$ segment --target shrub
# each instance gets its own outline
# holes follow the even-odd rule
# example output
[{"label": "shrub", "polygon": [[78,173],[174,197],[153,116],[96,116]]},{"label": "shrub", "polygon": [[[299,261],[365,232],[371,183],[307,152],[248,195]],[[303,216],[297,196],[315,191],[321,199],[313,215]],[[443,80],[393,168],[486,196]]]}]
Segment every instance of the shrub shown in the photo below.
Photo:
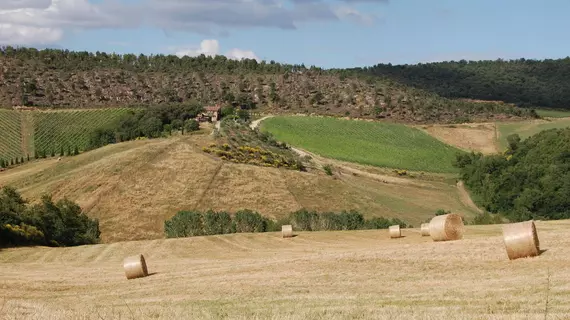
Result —
[{"label": "shrub", "polygon": [[473,220],[471,224],[476,225],[482,225],[499,224],[503,223],[503,221],[502,217],[498,214],[492,214],[486,211],[485,212],[476,216]]},{"label": "shrub", "polygon": [[443,215],[451,213],[451,211],[442,209],[438,209],[437,211],[436,209],[435,216]]},{"label": "shrub", "polygon": [[180,211],[169,220],[165,221],[164,227],[167,238],[199,236],[204,234],[204,229],[203,216],[201,213],[193,211]]},{"label": "shrub", "polygon": [[327,164],[323,166],[323,169],[327,175],[331,176],[333,175],[332,168],[330,164]]},{"label": "shrub", "polygon": [[305,209],[302,209],[295,212],[291,213],[290,218],[291,224],[295,230],[310,231],[315,231],[319,230],[319,217],[317,213],[313,211],[311,212]]},{"label": "shrub", "polygon": [[233,226],[231,216],[226,212],[216,212],[209,210],[204,216],[204,234],[209,235],[222,234],[226,234],[235,232],[235,226]]},{"label": "shrub", "polygon": [[38,230],[36,227],[32,226],[23,223],[20,225],[15,225],[7,224],[0,227],[0,244],[5,245],[21,246],[24,245],[40,245],[45,244],[45,237],[42,231]]},{"label": "shrub", "polygon": [[342,221],[342,225],[343,229],[341,230],[355,230],[362,229],[364,225],[364,221],[363,215],[355,211],[352,211],[348,212],[344,211],[340,213],[340,220]]},{"label": "shrub", "polygon": [[36,227],[45,234],[45,239],[47,243],[54,241],[63,246],[71,246],[98,243],[100,235],[99,224],[98,219],[91,219],[86,216],[77,204],[65,198],[54,203],[50,195],[43,195],[40,203],[29,208],[23,221]]},{"label": "shrub", "polygon": [[251,232],[266,232],[268,228],[268,219],[262,216],[259,213],[248,210],[250,209],[241,210],[236,213],[234,219],[236,232],[242,232],[246,233]]},{"label": "shrub", "polygon": [[190,119],[186,121],[184,127],[185,125],[185,130],[188,132],[198,131],[200,129],[200,125],[199,124],[196,120],[192,119]]}]

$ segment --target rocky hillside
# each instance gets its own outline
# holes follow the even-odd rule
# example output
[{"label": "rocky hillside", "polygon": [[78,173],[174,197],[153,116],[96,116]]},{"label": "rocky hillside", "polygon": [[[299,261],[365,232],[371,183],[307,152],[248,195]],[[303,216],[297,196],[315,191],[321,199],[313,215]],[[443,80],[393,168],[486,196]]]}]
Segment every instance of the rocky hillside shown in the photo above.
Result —
[{"label": "rocky hillside", "polygon": [[530,117],[531,113],[506,104],[491,102],[479,103],[447,99],[437,95],[371,76],[358,76],[341,70],[325,71],[319,68],[247,60],[237,61],[220,56],[212,58],[201,56],[197,58],[169,56],[122,55],[54,50],[16,49],[8,47],[0,49],[0,107],[29,106],[65,108],[81,108],[131,106],[142,106],[185,103],[194,100],[204,104],[231,103],[274,113],[297,113],[347,116],[363,118],[389,119],[407,122],[453,122],[497,118]]}]

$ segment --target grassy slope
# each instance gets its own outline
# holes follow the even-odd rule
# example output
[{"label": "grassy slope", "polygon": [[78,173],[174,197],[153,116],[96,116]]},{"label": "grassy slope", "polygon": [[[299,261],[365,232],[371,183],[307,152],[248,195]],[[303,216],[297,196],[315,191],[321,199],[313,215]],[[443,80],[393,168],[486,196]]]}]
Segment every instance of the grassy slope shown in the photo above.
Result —
[{"label": "grassy slope", "polygon": [[15,111],[0,109],[0,158],[7,160],[23,156],[21,145],[21,122],[20,113]]},{"label": "grassy slope", "polygon": [[262,122],[262,129],[271,132],[277,139],[305,149],[323,156],[341,160],[384,167],[434,172],[455,172],[456,170],[452,165],[455,155],[459,150],[443,143],[417,129],[398,124],[358,121],[350,121],[339,119],[315,117],[273,117]]},{"label": "grassy slope", "polygon": [[397,217],[416,225],[428,218],[439,208],[447,209],[462,213],[469,217],[476,213],[461,203],[460,195],[452,182],[424,181],[417,179],[402,179],[383,182],[367,177],[344,174],[333,177],[327,176],[320,170],[307,173],[223,162],[201,151],[202,146],[210,144],[213,138],[209,134],[142,141],[135,141],[108,146],[73,157],[66,157],[59,161],[42,160],[0,173],[0,185],[10,184],[20,189],[28,199],[37,199],[44,192],[53,193],[56,198],[66,196],[79,203],[89,215],[100,219],[103,240],[107,242],[142,239],[163,238],[163,221],[182,209],[211,209],[235,211],[244,208],[256,210],[266,215],[276,218],[303,207],[322,211],[359,210],[369,217],[374,216]]},{"label": "grassy slope", "polygon": [[[303,232],[293,239],[281,239],[279,233],[232,235],[119,243],[68,248],[31,248],[9,249],[0,252],[0,306],[8,319],[56,319],[181,319],[189,317],[204,319],[456,319],[544,319],[548,299],[548,319],[565,319],[570,312],[570,241],[567,236],[570,221],[536,222],[542,250],[547,249],[540,257],[508,261],[503,245],[500,226],[467,226],[464,240],[451,242],[434,242],[418,235],[419,230],[403,230],[404,239],[389,239],[386,231]],[[122,267],[123,257],[144,253],[151,277],[126,281]]]},{"label": "grassy slope", "polygon": [[570,118],[558,118],[560,119],[542,120],[535,120],[518,122],[510,123],[498,123],[499,131],[500,135],[499,142],[502,148],[507,148],[507,143],[506,139],[509,134],[517,133],[523,139],[538,133],[541,131],[556,128],[562,128],[570,126]]}]

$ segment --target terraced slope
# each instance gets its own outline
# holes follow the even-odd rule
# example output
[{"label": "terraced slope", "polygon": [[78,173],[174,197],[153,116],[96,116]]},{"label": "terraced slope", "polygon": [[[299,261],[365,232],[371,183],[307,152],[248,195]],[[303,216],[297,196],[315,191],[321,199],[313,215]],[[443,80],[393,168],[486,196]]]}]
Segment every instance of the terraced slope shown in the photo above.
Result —
[{"label": "terraced slope", "polygon": [[[525,319],[565,319],[570,312],[570,241],[567,235],[570,221],[536,222],[542,250],[548,250],[539,257],[509,261],[503,246],[500,226],[467,226],[464,241],[434,242],[428,237],[419,237],[419,230],[404,230],[404,238],[389,240],[387,230],[372,231],[304,232],[293,238],[281,239],[279,233],[261,234],[240,234],[180,239],[128,242],[67,248],[23,248],[0,251],[0,311],[6,319],[182,319],[189,317],[203,319],[445,319],[502,320]],[[151,276],[127,281],[122,268],[123,257],[144,253]]]}]

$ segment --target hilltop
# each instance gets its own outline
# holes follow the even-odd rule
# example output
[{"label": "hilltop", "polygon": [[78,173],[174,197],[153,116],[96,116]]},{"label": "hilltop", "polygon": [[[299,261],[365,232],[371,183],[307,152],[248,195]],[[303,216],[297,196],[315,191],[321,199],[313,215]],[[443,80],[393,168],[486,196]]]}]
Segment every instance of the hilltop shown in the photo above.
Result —
[{"label": "hilltop", "polygon": [[[208,133],[119,143],[110,145],[71,157],[63,157],[60,162],[54,159],[33,161],[0,173],[0,185],[10,185],[18,189],[25,198],[35,202],[44,193],[50,193],[57,199],[65,196],[78,203],[88,216],[99,219],[103,242],[164,238],[164,222],[180,210],[225,210],[232,212],[242,209],[251,209],[276,220],[302,208],[324,212],[356,209],[367,217],[381,216],[398,218],[416,226],[433,215],[438,208],[463,213],[470,221],[478,212],[463,202],[462,195],[456,186],[454,176],[431,174],[415,178],[399,177],[387,170],[351,164],[343,164],[343,169],[335,169],[332,176],[326,175],[320,167],[309,167],[306,172],[284,168],[277,168],[230,162],[203,150],[217,140]],[[335,160],[326,160],[335,167]]]},{"label": "hilltop", "polygon": [[290,65],[247,59],[239,61],[230,60],[222,56],[211,57],[201,56],[195,58],[159,55],[152,56],[78,52],[48,49],[39,51],[35,49],[4,47],[0,52],[0,106],[32,106],[54,108],[77,108],[147,106],[162,104],[181,104],[196,101],[203,104],[232,104],[264,112],[292,114],[296,113],[329,115],[376,119],[388,119],[405,122],[458,122],[485,119],[524,118],[534,116],[528,112],[503,103],[480,103],[447,99],[426,91],[414,89],[399,83],[337,70],[325,70],[315,67],[307,68],[303,65]]},{"label": "hilltop", "polygon": [[[242,234],[117,243],[65,248],[25,248],[5,249],[0,252],[0,312],[8,318],[51,319],[177,319],[189,317],[207,319],[449,319],[563,319],[570,313],[568,294],[570,266],[570,242],[567,236],[570,220],[536,222],[541,249],[547,250],[538,257],[509,261],[503,243],[500,225],[466,227],[465,240],[435,243],[428,237],[420,237],[418,229],[403,229],[404,238],[390,239],[386,230],[318,232],[295,232],[299,236],[289,239],[280,238],[280,233]],[[122,267],[123,257],[144,254],[151,276],[127,281]]]},{"label": "hilltop", "polygon": [[380,64],[365,68],[356,68],[351,70],[366,74],[378,76],[432,92],[448,98],[460,98],[484,100],[484,101],[495,100],[513,103],[519,106],[566,109],[570,109],[570,57],[562,59],[555,59],[535,60],[531,59],[472,61],[451,61],[410,65],[402,65]]}]

